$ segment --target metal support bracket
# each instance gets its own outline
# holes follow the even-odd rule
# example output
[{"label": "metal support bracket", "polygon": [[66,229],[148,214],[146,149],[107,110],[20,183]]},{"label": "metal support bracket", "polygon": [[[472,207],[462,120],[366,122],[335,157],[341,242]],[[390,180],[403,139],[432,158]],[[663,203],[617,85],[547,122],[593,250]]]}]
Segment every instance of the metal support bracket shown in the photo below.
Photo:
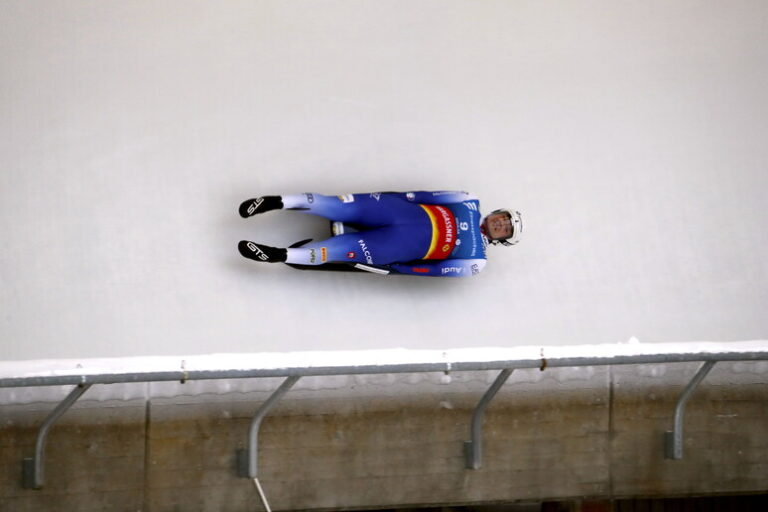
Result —
[{"label": "metal support bracket", "polygon": [[33,458],[23,458],[23,488],[28,489],[41,489],[44,483],[44,453],[48,432],[53,424],[91,387],[91,384],[82,384],[74,388],[70,393],[48,416],[41,427],[36,438],[35,453]]},{"label": "metal support bracket", "polygon": [[494,382],[484,395],[474,410],[471,425],[471,440],[464,443],[466,466],[467,469],[479,469],[482,465],[482,424],[485,411],[491,401],[512,373],[514,369],[503,369]]},{"label": "metal support bracket", "polygon": [[674,420],[673,431],[669,431],[665,432],[665,458],[678,460],[683,458],[683,422],[686,403],[695,390],[707,375],[717,361],[706,361],[699,369],[696,374],[687,386],[679,398],[674,411]]},{"label": "metal support bracket", "polygon": [[258,492],[259,497],[266,511],[271,512],[271,509],[257,476],[258,470],[258,436],[261,423],[263,419],[273,407],[290,389],[299,379],[299,376],[291,376],[286,379],[261,406],[253,417],[250,425],[248,441],[248,448],[237,450],[236,454],[238,474],[240,477],[252,479]]},{"label": "metal support bracket", "polygon": [[295,376],[291,376],[286,379],[261,406],[257,411],[252,419],[249,430],[248,445],[247,449],[237,451],[238,465],[238,476],[252,479],[257,478],[258,468],[258,436],[261,423],[263,419],[274,406],[290,389],[301,377]]}]

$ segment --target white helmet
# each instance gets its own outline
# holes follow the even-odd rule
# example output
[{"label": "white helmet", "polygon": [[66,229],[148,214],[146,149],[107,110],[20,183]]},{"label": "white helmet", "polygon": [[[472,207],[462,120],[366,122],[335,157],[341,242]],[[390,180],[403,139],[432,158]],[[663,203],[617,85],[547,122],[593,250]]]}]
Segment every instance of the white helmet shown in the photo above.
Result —
[{"label": "white helmet", "polygon": [[499,243],[505,246],[510,246],[518,243],[523,229],[522,218],[519,211],[507,209],[498,209],[491,212],[488,216],[501,213],[506,213],[511,223],[511,228],[512,232],[510,236],[502,239],[489,239],[489,242],[494,245]]}]

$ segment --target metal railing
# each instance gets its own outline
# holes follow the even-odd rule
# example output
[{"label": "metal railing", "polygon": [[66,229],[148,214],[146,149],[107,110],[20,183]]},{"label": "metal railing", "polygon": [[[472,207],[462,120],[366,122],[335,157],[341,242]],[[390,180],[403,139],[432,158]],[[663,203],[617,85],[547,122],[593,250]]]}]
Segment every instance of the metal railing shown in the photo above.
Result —
[{"label": "metal railing", "polygon": [[85,373],[74,375],[52,375],[0,378],[0,388],[75,385],[73,390],[47,418],[38,433],[34,457],[23,460],[24,488],[40,489],[44,482],[43,473],[44,451],[48,433],[52,425],[94,384],[103,384],[180,381],[277,377],[284,377],[285,381],[263,404],[253,417],[248,434],[248,448],[238,452],[239,476],[253,479],[264,507],[270,510],[266,496],[258,480],[258,434],[262,419],[301,377],[318,376],[475,371],[498,370],[502,371],[474,409],[470,431],[470,440],[465,442],[466,468],[476,470],[482,467],[482,428],[485,412],[491,401],[507,380],[514,369],[568,367],[697,362],[704,363],[680,396],[674,411],[673,431],[665,433],[665,457],[675,459],[682,458],[684,406],[717,361],[747,361],[768,360],[768,346],[765,350],[710,353],[680,353],[632,355],[613,355],[597,357],[570,357],[536,358],[490,361],[453,361],[308,367],[262,368],[227,370],[213,370],[116,373]]}]

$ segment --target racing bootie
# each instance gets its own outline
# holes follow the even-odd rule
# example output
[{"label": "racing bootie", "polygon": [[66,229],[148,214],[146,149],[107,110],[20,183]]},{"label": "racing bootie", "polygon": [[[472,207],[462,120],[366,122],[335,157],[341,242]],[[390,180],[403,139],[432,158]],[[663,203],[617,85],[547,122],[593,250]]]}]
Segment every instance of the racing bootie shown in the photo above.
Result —
[{"label": "racing bootie", "polygon": [[283,248],[276,248],[244,240],[239,242],[238,249],[242,256],[258,262],[277,263],[285,262],[287,257],[287,250]]},{"label": "racing bootie", "polygon": [[246,218],[250,217],[254,215],[264,213],[269,211],[283,208],[283,202],[281,196],[264,196],[262,197],[249,199],[240,204],[239,213],[241,217]]}]

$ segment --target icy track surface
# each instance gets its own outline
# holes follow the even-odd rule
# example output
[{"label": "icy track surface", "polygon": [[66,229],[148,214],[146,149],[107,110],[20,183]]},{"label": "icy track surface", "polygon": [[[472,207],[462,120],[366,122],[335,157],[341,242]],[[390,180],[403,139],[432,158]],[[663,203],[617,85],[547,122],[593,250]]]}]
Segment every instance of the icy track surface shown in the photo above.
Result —
[{"label": "icy track surface", "polygon": [[[0,358],[4,361],[386,349],[420,350],[616,343],[635,335],[645,343],[698,340],[747,340],[768,338],[768,261],[766,192],[768,188],[768,3],[737,1],[726,4],[652,1],[634,5],[605,1],[560,3],[556,8],[541,2],[373,1],[187,3],[176,0],[151,5],[144,2],[43,2],[4,2],[0,10]],[[241,238],[284,246],[303,238],[327,236],[327,222],[292,212],[278,212],[243,221],[237,214],[238,202],[253,195],[308,192],[329,193],[457,188],[479,195],[484,211],[506,206],[521,210],[526,225],[522,242],[515,248],[490,248],[487,268],[473,279],[451,279],[299,272],[280,265],[260,265],[240,257],[235,246]]]}]

